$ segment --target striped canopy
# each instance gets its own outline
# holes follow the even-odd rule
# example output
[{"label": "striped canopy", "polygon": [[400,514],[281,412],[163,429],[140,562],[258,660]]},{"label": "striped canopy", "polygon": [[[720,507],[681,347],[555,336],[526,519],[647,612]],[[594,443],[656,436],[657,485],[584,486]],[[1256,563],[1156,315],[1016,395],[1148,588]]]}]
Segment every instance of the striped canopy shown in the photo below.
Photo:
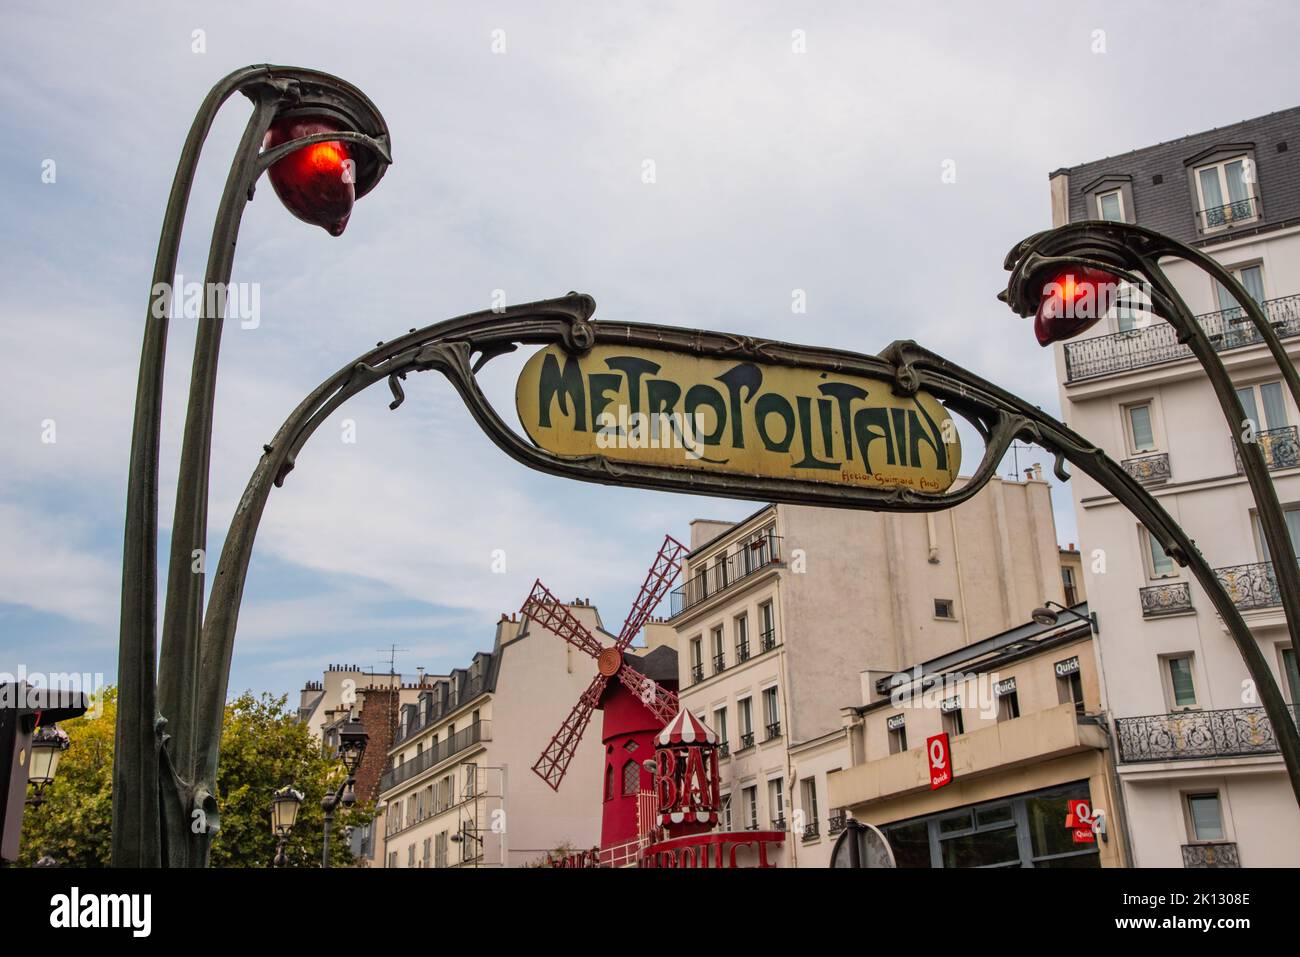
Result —
[{"label": "striped canopy", "polygon": [[658,735],[657,742],[660,746],[668,746],[686,744],[699,744],[703,743],[715,745],[719,742],[715,732],[686,708],[682,708],[674,718]]}]

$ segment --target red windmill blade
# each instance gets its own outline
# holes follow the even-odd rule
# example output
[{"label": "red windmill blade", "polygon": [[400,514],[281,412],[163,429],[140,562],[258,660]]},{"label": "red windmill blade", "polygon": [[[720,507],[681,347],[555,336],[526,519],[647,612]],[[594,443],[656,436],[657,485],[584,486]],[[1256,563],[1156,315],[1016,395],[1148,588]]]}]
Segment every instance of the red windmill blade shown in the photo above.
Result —
[{"label": "red windmill blade", "polygon": [[538,579],[522,607],[522,614],[593,657],[597,663],[597,673],[532,768],[554,791],[558,789],[610,678],[615,676],[665,724],[676,715],[679,705],[677,695],[625,663],[623,653],[677,577],[686,548],[670,536],[666,536],[614,645],[605,647]]},{"label": "red windmill blade", "polygon": [[649,570],[638,595],[618,637],[616,647],[623,650],[641,630],[653,611],[676,580],[681,568],[681,561],[688,549],[670,535],[666,535],[660,550]]}]

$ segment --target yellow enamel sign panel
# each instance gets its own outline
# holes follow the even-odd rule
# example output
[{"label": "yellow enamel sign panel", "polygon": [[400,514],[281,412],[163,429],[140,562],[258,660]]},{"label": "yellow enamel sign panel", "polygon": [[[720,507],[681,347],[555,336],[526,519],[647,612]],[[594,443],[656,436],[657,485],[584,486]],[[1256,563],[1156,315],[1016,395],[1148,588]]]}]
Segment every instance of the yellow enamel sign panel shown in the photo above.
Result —
[{"label": "yellow enamel sign panel", "polygon": [[526,433],[536,445],[556,455],[569,457],[602,456],[612,461],[879,488],[903,487],[932,494],[947,490],[958,475],[961,453],[955,423],[938,400],[927,393],[897,397],[885,381],[818,370],[699,356],[648,348],[601,345],[578,357],[553,344],[529,358],[515,387],[517,410]]}]

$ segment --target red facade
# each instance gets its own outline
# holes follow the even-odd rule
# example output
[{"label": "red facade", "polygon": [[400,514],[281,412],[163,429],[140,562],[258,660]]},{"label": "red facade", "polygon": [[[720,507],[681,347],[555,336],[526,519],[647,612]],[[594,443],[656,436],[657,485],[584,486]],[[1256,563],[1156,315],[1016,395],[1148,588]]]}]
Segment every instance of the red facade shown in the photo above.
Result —
[{"label": "red facade", "polygon": [[[653,774],[645,769],[643,762],[653,760],[655,752],[654,738],[662,730],[663,724],[622,682],[609,682],[602,697],[602,740],[604,747],[603,801],[601,849],[617,848],[638,840],[638,792],[653,789]],[[660,681],[671,690],[675,690],[675,682]]]}]

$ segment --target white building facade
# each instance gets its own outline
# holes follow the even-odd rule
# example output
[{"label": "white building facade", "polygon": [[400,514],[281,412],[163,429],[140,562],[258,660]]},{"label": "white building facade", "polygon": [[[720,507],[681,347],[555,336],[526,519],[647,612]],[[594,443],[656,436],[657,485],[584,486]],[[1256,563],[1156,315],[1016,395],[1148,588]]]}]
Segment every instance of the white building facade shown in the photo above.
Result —
[{"label": "white building facade", "polygon": [[[1137,866],[1295,866],[1300,863],[1300,817],[1266,718],[1257,705],[1244,664],[1207,597],[1188,573],[1167,557],[1126,509],[1086,476],[1072,478],[1088,603],[1098,613],[1103,702],[1114,721],[1118,766]],[[1137,477],[1194,539],[1240,608],[1294,711],[1300,689],[1294,643],[1285,626],[1269,554],[1260,537],[1253,498],[1236,462],[1226,422],[1201,367],[1162,320],[1146,326],[1113,316],[1054,350],[1064,419]],[[1300,356],[1300,107],[1056,172],[1050,176],[1054,225],[1089,219],[1111,219],[1144,225],[1199,247],[1231,270],[1263,306],[1293,360]],[[1300,542],[1300,415],[1268,352],[1226,290],[1189,263],[1162,264],[1215,343],[1257,431],[1296,547]]]}]

